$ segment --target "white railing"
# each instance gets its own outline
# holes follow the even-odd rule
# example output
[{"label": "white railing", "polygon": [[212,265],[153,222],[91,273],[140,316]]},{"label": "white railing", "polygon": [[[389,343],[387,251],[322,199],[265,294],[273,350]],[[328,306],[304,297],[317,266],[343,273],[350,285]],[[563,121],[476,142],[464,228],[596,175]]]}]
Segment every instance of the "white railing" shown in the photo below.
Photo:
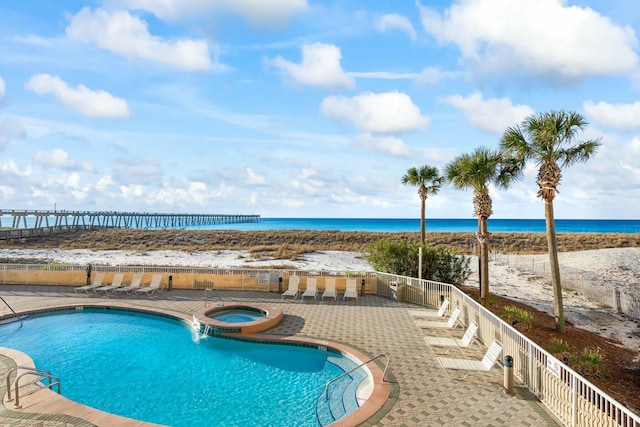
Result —
[{"label": "white railing", "polygon": [[503,355],[512,355],[514,364],[513,369],[514,374],[565,426],[609,426],[640,427],[640,416],[618,402],[508,324],[454,286],[440,283],[383,273],[378,273],[378,289],[380,294],[391,295],[388,289],[391,282],[398,283],[397,296],[398,300],[437,307],[442,296],[450,298],[450,308],[460,307],[462,312],[460,320],[468,325],[472,320],[479,325],[477,335],[482,343],[489,343],[496,339],[503,343]]}]

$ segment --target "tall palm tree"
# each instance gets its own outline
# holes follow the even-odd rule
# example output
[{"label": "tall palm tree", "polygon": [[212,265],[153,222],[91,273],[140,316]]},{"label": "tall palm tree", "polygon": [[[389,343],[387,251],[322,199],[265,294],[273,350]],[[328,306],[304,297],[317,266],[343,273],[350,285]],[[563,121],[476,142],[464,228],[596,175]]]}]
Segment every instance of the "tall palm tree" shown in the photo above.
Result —
[{"label": "tall palm tree", "polygon": [[553,202],[562,177],[561,168],[570,166],[576,163],[585,162],[594,155],[601,144],[599,140],[575,141],[578,132],[583,130],[588,124],[581,114],[573,112],[566,112],[561,110],[542,113],[528,116],[521,124],[507,129],[501,138],[500,147],[518,159],[522,168],[528,160],[533,160],[539,167],[537,181],[539,188],[537,196],[543,199],[545,206],[545,213],[546,231],[554,296],[554,312],[556,324],[556,332],[565,333],[565,322],[563,309],[561,279],[558,258],[555,228]]},{"label": "tall palm tree", "polygon": [[502,152],[481,147],[476,149],[473,153],[459,156],[446,166],[445,172],[448,182],[452,183],[457,189],[472,189],[474,193],[474,214],[478,220],[478,230],[476,234],[479,245],[479,258],[480,294],[483,305],[487,305],[489,292],[489,278],[488,269],[490,232],[488,232],[487,221],[492,213],[492,200],[489,194],[489,185],[493,183],[497,188],[506,189],[515,180],[520,177],[521,171],[515,159],[508,158]]},{"label": "tall palm tree", "polygon": [[402,178],[402,184],[409,184],[418,187],[418,193],[421,200],[421,242],[424,246],[425,240],[425,221],[426,201],[429,194],[437,194],[444,180],[444,177],[439,175],[439,172],[437,168],[427,165],[417,168],[413,167],[407,170],[407,172]]}]

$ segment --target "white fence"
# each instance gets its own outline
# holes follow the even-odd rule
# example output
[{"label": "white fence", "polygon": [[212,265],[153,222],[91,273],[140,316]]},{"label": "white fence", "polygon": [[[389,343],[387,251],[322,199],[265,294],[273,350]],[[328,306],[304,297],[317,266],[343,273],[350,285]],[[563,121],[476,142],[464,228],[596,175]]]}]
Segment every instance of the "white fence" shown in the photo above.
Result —
[{"label": "white fence", "polygon": [[378,293],[409,302],[437,307],[443,298],[450,298],[450,308],[461,307],[460,321],[468,325],[472,321],[478,324],[477,336],[481,342],[487,344],[495,340],[501,341],[503,348],[503,355],[511,355],[513,359],[514,374],[564,425],[573,427],[584,426],[607,426],[640,427],[640,416],[618,402],[508,324],[457,288],[451,285],[382,273],[378,273]]},{"label": "white fence", "polygon": [[[636,289],[640,283],[627,283],[617,282],[609,278],[594,278],[592,274],[573,268],[560,266],[562,289],[574,291],[603,306],[609,307],[634,319],[640,319],[640,289]],[[549,261],[543,260],[527,255],[522,255],[497,252],[491,252],[491,260],[535,275],[551,282]]]}]

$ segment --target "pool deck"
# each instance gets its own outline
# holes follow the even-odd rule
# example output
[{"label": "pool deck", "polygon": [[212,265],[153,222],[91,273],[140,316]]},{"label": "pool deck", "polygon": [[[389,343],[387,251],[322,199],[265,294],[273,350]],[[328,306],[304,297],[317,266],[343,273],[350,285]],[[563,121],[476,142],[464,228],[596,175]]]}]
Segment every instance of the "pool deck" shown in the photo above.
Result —
[{"label": "pool deck", "polygon": [[[487,372],[463,372],[446,370],[439,366],[435,357],[447,353],[447,357],[481,359],[486,347],[476,344],[466,349],[452,349],[431,347],[424,342],[424,335],[452,336],[461,337],[463,330],[419,329],[409,311],[423,309],[423,307],[369,294],[354,301],[333,301],[281,299],[280,294],[261,292],[219,291],[226,302],[269,304],[283,309],[284,317],[279,325],[263,333],[279,338],[313,338],[351,347],[369,356],[386,354],[391,362],[387,378],[391,384],[391,397],[380,411],[360,426],[554,426],[560,425],[524,387],[516,383],[513,396],[503,392],[503,371],[499,365]],[[165,291],[151,296],[114,296],[74,294],[72,287],[0,286],[0,295],[18,312],[64,305],[93,304],[115,302],[130,304],[135,307],[156,309],[189,317],[204,307],[204,291],[186,290]],[[55,409],[49,413],[13,409],[13,405],[0,406],[0,426],[37,426],[58,427],[104,425],[111,424],[81,413],[71,415],[57,414]],[[5,378],[10,359],[0,356],[0,393],[6,393]],[[132,421],[118,425],[151,425]],[[6,314],[6,307],[0,307],[0,315]],[[220,303],[209,301],[209,305],[216,305]]]}]

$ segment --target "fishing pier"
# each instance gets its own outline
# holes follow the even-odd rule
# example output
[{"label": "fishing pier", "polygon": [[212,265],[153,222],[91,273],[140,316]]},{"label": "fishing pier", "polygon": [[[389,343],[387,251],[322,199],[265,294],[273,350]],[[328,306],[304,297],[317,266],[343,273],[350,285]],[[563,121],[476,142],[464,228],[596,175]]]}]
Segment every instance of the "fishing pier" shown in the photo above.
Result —
[{"label": "fishing pier", "polygon": [[[260,215],[187,214],[132,212],[102,211],[35,210],[14,210],[0,209],[0,240],[14,238],[34,237],[52,234],[58,231],[76,229],[113,228],[169,229],[226,224],[247,223],[260,222]],[[10,219],[11,225],[7,224]]]}]

